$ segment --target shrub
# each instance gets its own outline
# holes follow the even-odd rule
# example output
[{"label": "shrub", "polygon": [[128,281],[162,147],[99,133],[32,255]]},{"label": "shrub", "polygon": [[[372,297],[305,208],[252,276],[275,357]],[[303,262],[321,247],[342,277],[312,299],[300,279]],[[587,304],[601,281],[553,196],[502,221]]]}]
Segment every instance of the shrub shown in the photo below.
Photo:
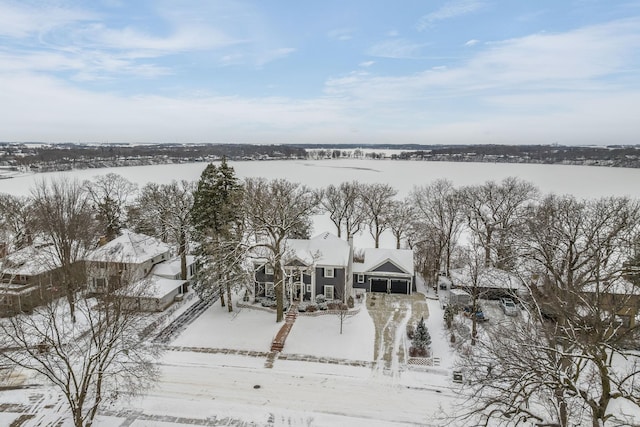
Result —
[{"label": "shrub", "polygon": [[353,296],[349,296],[347,300],[348,309],[349,308],[353,308],[354,306],[354,300]]},{"label": "shrub", "polygon": [[328,309],[333,310],[339,310],[342,303],[339,301],[331,301],[327,303]]},{"label": "shrub", "polygon": [[307,306],[306,311],[306,312],[313,313],[311,312],[316,312],[318,308],[316,305],[312,304],[311,304]]},{"label": "shrub", "polygon": [[317,303],[322,303],[326,301],[326,298],[324,294],[318,294],[315,299]]},{"label": "shrub", "polygon": [[318,304],[318,309],[323,310],[327,310],[328,308],[327,303],[323,302]]},{"label": "shrub", "polygon": [[430,346],[431,342],[431,338],[429,333],[424,322],[424,318],[421,318],[417,325],[412,338],[412,348],[415,348],[415,351],[420,353],[424,351],[428,351],[428,347]]},{"label": "shrub", "polygon": [[409,339],[413,339],[415,331],[415,330],[412,324],[410,323],[408,323],[406,327],[406,332]]},{"label": "shrub", "polygon": [[303,303],[302,303],[298,305],[298,312],[305,312],[307,309],[307,304]]}]

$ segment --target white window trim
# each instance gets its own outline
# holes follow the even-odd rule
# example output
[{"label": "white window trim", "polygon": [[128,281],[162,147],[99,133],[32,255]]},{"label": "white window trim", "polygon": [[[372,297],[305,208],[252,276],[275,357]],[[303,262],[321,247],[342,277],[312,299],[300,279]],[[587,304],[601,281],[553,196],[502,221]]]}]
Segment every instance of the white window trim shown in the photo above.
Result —
[{"label": "white window trim", "polygon": [[312,291],[312,285],[310,284],[306,284],[306,293],[311,293]]},{"label": "white window trim", "polygon": [[335,276],[335,269],[330,267],[325,267],[324,270],[324,277],[327,278],[334,278]]},{"label": "white window trim", "polygon": [[[265,296],[275,296],[275,286],[273,282],[266,282],[265,285]],[[270,293],[269,291],[270,289]]]},{"label": "white window trim", "polygon": [[274,273],[274,268],[271,266],[265,265],[265,274],[268,275],[273,275]]},{"label": "white window trim", "polygon": [[365,275],[363,274],[357,274],[357,283],[365,283]]},{"label": "white window trim", "polygon": [[[324,294],[326,299],[329,300],[333,300],[335,297],[335,289],[333,285],[324,285]],[[329,290],[330,290],[331,297],[328,296]]]}]

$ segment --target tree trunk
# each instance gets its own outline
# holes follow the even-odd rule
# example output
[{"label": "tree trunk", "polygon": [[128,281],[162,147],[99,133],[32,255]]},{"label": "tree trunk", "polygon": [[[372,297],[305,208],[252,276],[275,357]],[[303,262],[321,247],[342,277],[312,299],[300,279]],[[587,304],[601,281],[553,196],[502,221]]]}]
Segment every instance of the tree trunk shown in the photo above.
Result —
[{"label": "tree trunk", "polygon": [[228,312],[232,312],[233,311],[233,307],[231,293],[231,285],[229,281],[227,279],[226,284],[226,288],[228,304]]},{"label": "tree trunk", "polygon": [[219,281],[218,284],[219,292],[219,296],[221,304],[221,307],[225,307],[225,291],[221,281]]},{"label": "tree trunk", "polygon": [[281,267],[279,257],[274,264],[274,282],[276,301],[276,323],[283,321],[284,317],[284,281],[282,275]]}]

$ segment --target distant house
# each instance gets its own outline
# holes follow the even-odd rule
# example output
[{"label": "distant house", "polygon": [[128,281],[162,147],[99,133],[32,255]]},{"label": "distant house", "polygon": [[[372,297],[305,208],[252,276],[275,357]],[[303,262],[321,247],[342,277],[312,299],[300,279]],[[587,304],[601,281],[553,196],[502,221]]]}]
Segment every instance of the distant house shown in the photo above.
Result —
[{"label": "distant house", "polygon": [[188,291],[188,285],[195,272],[195,258],[187,255],[187,280],[181,280],[180,257],[171,257],[171,250],[170,246],[156,238],[142,234],[125,231],[121,236],[97,248],[86,257],[88,276],[88,287],[91,292],[98,294],[109,292],[114,292],[127,301],[132,307],[145,311],[162,311],[173,302],[177,296]]},{"label": "distant house", "polygon": [[[285,280],[285,294],[288,300],[315,301],[316,295],[322,294],[328,299],[341,299],[346,301],[347,296],[351,294],[352,282],[350,272],[351,247],[348,242],[330,233],[326,232],[309,239],[288,239],[285,243],[286,250],[283,265]],[[273,267],[266,259],[255,263],[255,297],[274,296],[274,274]]]},{"label": "distant house", "polygon": [[468,267],[450,270],[451,288],[461,288],[473,294],[475,290],[479,296],[489,299],[496,299],[504,297],[514,297],[525,298],[529,295],[529,291],[520,278],[512,273],[493,267],[480,268],[477,272]]},{"label": "distant house", "polygon": [[34,244],[5,256],[0,262],[0,316],[8,316],[23,312],[30,312],[36,307],[64,294],[63,290],[57,284],[57,279],[60,268],[60,263],[51,244]]},{"label": "distant house", "polygon": [[411,294],[414,286],[414,268],[413,251],[406,249],[396,249],[368,248],[364,250],[364,258],[353,263],[353,274],[354,288],[364,289],[369,292],[381,292],[390,293]]},{"label": "distant house", "polygon": [[[285,281],[285,294],[288,300],[315,301],[316,295],[321,294],[328,299],[340,299],[344,301],[353,294],[354,287],[371,292],[387,292],[408,294],[412,292],[414,281],[413,251],[392,249],[365,249],[363,262],[353,262],[353,245],[327,231],[310,239],[288,239],[285,244],[286,248],[283,266]],[[270,296],[275,295],[273,266],[265,259],[255,263],[255,297]]]}]

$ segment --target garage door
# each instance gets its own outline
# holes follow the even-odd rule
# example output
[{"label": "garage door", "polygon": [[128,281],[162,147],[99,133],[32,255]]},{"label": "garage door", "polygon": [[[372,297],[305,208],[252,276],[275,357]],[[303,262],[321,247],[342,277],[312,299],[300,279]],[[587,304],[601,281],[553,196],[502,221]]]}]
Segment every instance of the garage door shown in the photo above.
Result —
[{"label": "garage door", "polygon": [[391,293],[398,293],[407,294],[408,292],[408,281],[406,280],[392,280],[391,283]]},{"label": "garage door", "polygon": [[372,279],[371,282],[371,291],[374,292],[382,292],[386,293],[387,291],[387,280],[385,279]]}]

